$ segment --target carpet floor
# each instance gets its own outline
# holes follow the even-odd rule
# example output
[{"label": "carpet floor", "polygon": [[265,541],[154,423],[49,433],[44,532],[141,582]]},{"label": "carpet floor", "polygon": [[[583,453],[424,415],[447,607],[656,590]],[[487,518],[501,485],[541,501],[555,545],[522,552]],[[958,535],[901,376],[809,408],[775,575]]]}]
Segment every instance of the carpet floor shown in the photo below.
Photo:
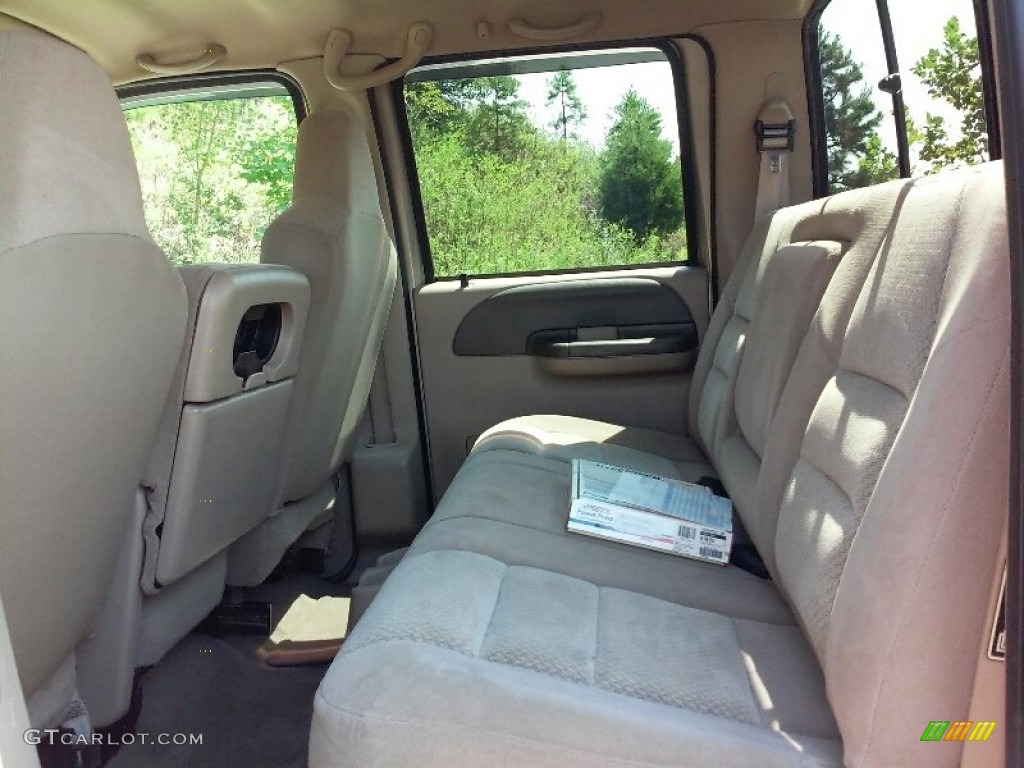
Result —
[{"label": "carpet floor", "polygon": [[[131,744],[125,746],[106,764],[108,768],[300,768],[307,765],[307,752],[314,694],[327,669],[327,664],[274,668],[260,661],[259,649],[267,638],[249,635],[228,635],[222,640],[194,631],[140,678],[142,704],[136,731],[155,739],[157,734],[202,734],[202,744],[188,745]],[[374,563],[380,551],[362,552],[358,566],[345,582],[337,585],[295,571],[246,592],[246,599],[271,602],[275,626],[300,594],[314,599],[325,596],[347,597],[362,570]]]},{"label": "carpet floor", "polygon": [[265,667],[224,641],[193,633],[180,643],[161,662],[141,677],[143,697],[137,731],[154,737],[161,733],[202,734],[202,744],[188,745],[133,744],[123,747],[108,765],[113,768],[230,768],[237,767],[298,768],[307,764],[308,737],[315,691],[326,670],[326,665],[279,668]]}]

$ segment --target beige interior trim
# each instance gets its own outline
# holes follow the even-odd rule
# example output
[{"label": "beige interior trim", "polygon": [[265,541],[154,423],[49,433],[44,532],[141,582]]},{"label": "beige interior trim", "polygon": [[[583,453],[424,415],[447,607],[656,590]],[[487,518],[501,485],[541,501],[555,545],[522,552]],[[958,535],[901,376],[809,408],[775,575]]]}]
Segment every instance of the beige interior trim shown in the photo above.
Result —
[{"label": "beige interior trim", "polygon": [[[115,0],[91,0],[87,2],[40,3],[36,0],[0,0],[0,10],[62,38],[90,53],[117,84],[156,76],[140,70],[135,58],[141,53],[155,53],[162,62],[192,58],[212,40],[224,45],[228,52],[219,66],[227,71],[271,67],[286,61],[322,56],[329,30],[341,27],[352,32],[355,41],[353,51],[398,58],[403,55],[408,27],[415,22],[430,22],[438,32],[430,50],[430,54],[481,53],[523,48],[524,38],[509,29],[509,20],[527,18],[530,29],[551,31],[544,43],[594,43],[687,33],[695,28],[741,20],[798,19],[804,17],[811,0],[735,0],[727,4],[712,0],[694,0],[684,3],[664,3],[653,0],[625,3],[614,0],[577,0],[524,6],[519,0],[495,0],[485,10],[468,0],[443,0],[428,4],[413,0],[394,0],[376,11],[355,0],[189,0],[168,3],[163,0],[136,0],[128,4]],[[581,19],[600,15],[602,23],[584,32],[578,25]],[[478,33],[482,25],[489,31],[485,36]]]},{"label": "beige interior trim", "polygon": [[169,62],[160,62],[153,54],[147,53],[139,54],[136,58],[136,62],[140,67],[148,72],[163,76],[172,76],[196,73],[212,66],[224,58],[228,50],[222,45],[215,43],[210,43],[202,49],[198,56],[181,61]]},{"label": "beige interior trim", "polygon": [[342,71],[345,59],[353,43],[353,34],[346,29],[334,29],[329,33],[323,57],[323,67],[324,77],[335,89],[345,91],[362,90],[379,87],[402,77],[419,63],[429,47],[434,35],[433,26],[424,22],[416,22],[408,28],[406,49],[399,60],[388,65],[362,74],[347,74]]},{"label": "beige interior trim", "polygon": [[578,21],[563,26],[553,27],[537,26],[522,18],[514,18],[509,20],[507,24],[509,31],[518,36],[531,41],[556,42],[575,39],[598,29],[602,22],[603,18],[599,12],[587,12]]},{"label": "beige interior trim", "polygon": [[[790,205],[812,199],[811,149],[803,74],[802,19],[768,22],[741,22],[698,27],[693,31],[705,38],[714,50],[716,65],[717,134],[716,138],[716,215],[718,286],[724,286],[733,270],[744,239],[754,218],[760,162],[755,146],[753,126],[767,95],[783,98],[792,107],[797,124],[794,150],[789,157],[790,185]],[[756,77],[751,73],[770,73]]]},{"label": "beige interior trim", "polygon": [[[197,317],[184,393],[185,403],[207,403],[227,397],[293,376],[297,370],[310,298],[309,284],[304,276],[286,267],[263,265],[255,269],[248,265],[242,268],[221,267],[216,269],[203,291],[200,312]],[[276,349],[261,371],[244,381],[234,372],[231,352],[237,327],[248,309],[261,304],[280,304],[282,317],[280,334]],[[183,268],[206,270],[210,268],[201,266]]]}]

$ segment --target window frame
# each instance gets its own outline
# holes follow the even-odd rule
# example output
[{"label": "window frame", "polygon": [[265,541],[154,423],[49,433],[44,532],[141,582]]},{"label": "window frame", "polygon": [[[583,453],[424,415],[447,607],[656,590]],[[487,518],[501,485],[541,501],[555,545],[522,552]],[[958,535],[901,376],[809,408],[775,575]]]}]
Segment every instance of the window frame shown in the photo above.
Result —
[{"label": "window frame", "polygon": [[[673,41],[677,39],[693,39],[708,53],[706,41],[698,36],[684,34],[675,36],[567,45],[532,47],[495,51],[486,51],[425,58],[422,65],[447,64],[476,61],[499,57],[506,58],[550,54],[568,54],[585,51],[613,51],[634,48],[649,48],[658,50],[665,56],[671,70],[676,104],[677,130],[679,134],[681,189],[687,240],[687,259],[660,262],[542,270],[437,276],[435,272],[420,184],[417,161],[404,96],[405,78],[399,78],[388,85],[396,117],[405,163],[425,285],[440,282],[556,275],[566,275],[649,269],[663,267],[704,267],[699,258],[698,242],[689,235],[699,233],[697,199],[700,192],[695,176],[696,166],[690,117],[690,104],[683,56]],[[710,188],[713,202],[715,195],[715,166],[714,139],[712,135]],[[709,56],[709,69],[711,73],[710,99],[713,119],[715,99],[714,60]],[[714,243],[714,222],[712,218],[712,231],[706,234]]]},{"label": "window frame", "polygon": [[[828,175],[827,138],[818,40],[821,17],[833,0],[815,0],[805,17],[802,30],[805,80],[809,117],[812,154],[812,175],[813,195],[816,200],[830,195]],[[984,0],[971,0],[976,24],[989,145],[989,160],[998,160],[1002,156],[995,87],[993,53],[987,5]],[[911,177],[905,105],[901,91],[892,95],[898,150],[898,160],[901,178]],[[892,27],[887,0],[875,0],[882,42],[889,72],[899,72],[896,37]],[[866,4],[872,0],[860,0]]]},{"label": "window frame", "polygon": [[[133,108],[126,105],[149,96],[157,97],[161,96],[182,95],[180,102],[199,101],[187,98],[187,93],[207,88],[223,88],[228,93],[231,86],[243,86],[264,83],[272,83],[284,87],[292,102],[297,125],[301,125],[308,112],[305,96],[297,81],[289,75],[276,70],[247,70],[233,73],[216,72],[148,79],[117,86],[114,90],[124,110]],[[239,98],[244,98],[245,88],[239,88]],[[226,94],[225,98],[233,98]]]},{"label": "window frame", "polygon": [[[178,76],[164,77],[132,82],[114,87],[122,113],[126,114],[132,110],[152,106],[164,106],[211,101],[223,101],[254,98],[280,97],[279,88],[284,90],[291,104],[296,133],[307,114],[307,104],[303,90],[294,78],[277,70],[247,70],[235,72],[208,72]],[[208,259],[186,262],[190,264],[217,263]],[[258,256],[259,242],[258,236],[254,242]],[[204,99],[195,96],[204,92],[208,95]],[[273,87],[274,93],[266,92]]]}]

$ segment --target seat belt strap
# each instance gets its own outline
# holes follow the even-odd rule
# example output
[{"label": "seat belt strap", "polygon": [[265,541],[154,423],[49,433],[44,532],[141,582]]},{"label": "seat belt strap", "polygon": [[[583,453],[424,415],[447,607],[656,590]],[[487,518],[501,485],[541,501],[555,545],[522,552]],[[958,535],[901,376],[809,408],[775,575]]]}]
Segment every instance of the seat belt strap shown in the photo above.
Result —
[{"label": "seat belt strap", "polygon": [[790,160],[795,144],[796,121],[788,104],[780,98],[771,98],[764,103],[755,122],[756,147],[761,159],[754,220],[788,205],[790,201]]}]

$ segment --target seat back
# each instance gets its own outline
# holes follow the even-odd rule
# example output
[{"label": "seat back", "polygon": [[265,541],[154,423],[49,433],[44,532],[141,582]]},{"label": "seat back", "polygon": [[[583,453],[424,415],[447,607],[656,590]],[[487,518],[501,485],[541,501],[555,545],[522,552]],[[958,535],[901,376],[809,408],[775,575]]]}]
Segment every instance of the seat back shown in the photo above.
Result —
[{"label": "seat back", "polygon": [[[1008,508],[1009,292],[1007,228],[1001,164],[995,164],[914,181],[903,188],[889,231],[876,254],[864,259],[844,258],[807,333],[779,404],[766,448],[759,497],[767,532],[777,522],[767,554],[824,670],[828,693],[842,736],[848,766],[919,764],[917,733],[933,718],[966,719],[997,554]],[[959,765],[959,744],[934,756],[931,766]]]},{"label": "seat back", "polygon": [[355,432],[366,404],[396,281],[397,257],[381,213],[376,177],[364,127],[357,118],[344,111],[326,111],[307,116],[299,129],[292,205],[270,225],[262,241],[262,262],[290,266],[306,276],[311,286],[310,310],[296,383],[295,403],[289,423],[281,503],[302,500],[322,490],[343,462],[350,459]]},{"label": "seat back", "polygon": [[199,567],[261,523],[274,506],[286,422],[292,398],[293,377],[297,369],[309,299],[307,278],[283,266],[206,264],[183,267],[179,270],[189,295],[189,321],[185,345],[146,478],[149,513],[145,522],[146,558],[141,583],[146,592],[157,592]]},{"label": "seat back", "polygon": [[97,65],[77,49],[37,32],[1,31],[0,36],[0,329],[0,489],[0,585],[22,684],[30,699],[58,669],[72,669],[74,647],[90,630],[108,590],[123,533],[154,437],[184,336],[187,298],[180,277],[148,235],[137,173],[125,122],[110,83]]},{"label": "seat back", "polygon": [[397,257],[381,212],[375,172],[364,128],[359,120],[345,111],[326,111],[307,116],[299,129],[292,205],[269,226],[262,243],[262,262],[287,265],[307,276],[312,290],[309,316],[296,383],[295,405],[289,423],[281,504],[302,500],[322,490],[343,462],[350,459],[356,430],[366,404],[397,275]]}]

